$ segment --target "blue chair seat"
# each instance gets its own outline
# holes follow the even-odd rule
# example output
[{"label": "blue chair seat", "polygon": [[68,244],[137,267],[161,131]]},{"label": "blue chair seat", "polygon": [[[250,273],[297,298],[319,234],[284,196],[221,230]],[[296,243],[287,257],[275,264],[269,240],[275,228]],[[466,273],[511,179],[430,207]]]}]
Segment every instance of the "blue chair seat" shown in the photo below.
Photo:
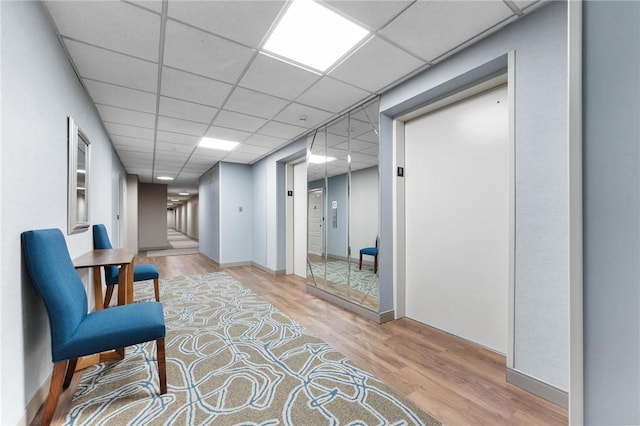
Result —
[{"label": "blue chair seat", "polygon": [[[134,264],[134,268],[133,277],[134,282],[150,280],[155,280],[159,278],[159,273],[156,264]],[[119,267],[107,267],[106,285],[114,285],[118,284]]]},{"label": "blue chair seat", "polygon": [[359,254],[360,254],[359,259],[359,269],[362,269],[363,255],[374,256],[374,274],[377,273],[378,265],[378,248],[379,240],[377,236],[375,247],[367,247],[360,249]]},{"label": "blue chair seat", "polygon": [[[134,264],[133,277],[134,282],[154,280],[154,288],[155,300],[159,303],[159,273],[156,265],[152,264]],[[105,279],[107,287],[106,293],[104,299],[104,308],[108,308],[113,293],[113,289],[119,280],[119,272],[120,268],[117,266],[105,266]],[[106,228],[103,224],[97,224],[93,226],[94,249],[112,249]]]},{"label": "blue chair seat", "polygon": [[154,302],[125,305],[96,311],[88,314],[68,340],[53,348],[52,358],[55,362],[106,351],[114,348],[130,346],[139,343],[163,338],[166,332],[164,320],[162,304]]},{"label": "blue chair seat", "polygon": [[364,248],[360,250],[360,254],[365,255],[373,256],[377,256],[378,254],[378,248],[372,247],[367,247],[369,248]]}]

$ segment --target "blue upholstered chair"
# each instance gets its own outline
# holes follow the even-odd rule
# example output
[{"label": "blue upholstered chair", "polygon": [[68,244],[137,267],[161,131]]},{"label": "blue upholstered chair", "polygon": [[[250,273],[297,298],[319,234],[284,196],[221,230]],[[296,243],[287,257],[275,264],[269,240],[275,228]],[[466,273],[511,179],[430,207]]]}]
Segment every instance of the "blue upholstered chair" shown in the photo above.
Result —
[{"label": "blue upholstered chair", "polygon": [[[133,277],[133,282],[150,280],[154,280],[154,288],[155,298],[159,303],[159,274],[156,265],[152,264],[134,264]],[[104,308],[108,308],[113,293],[114,287],[118,283],[119,271],[119,266],[105,266],[106,294],[104,300]],[[93,228],[94,249],[111,249],[112,247],[107,232],[106,227],[102,224],[95,224]]]},{"label": "blue upholstered chair", "polygon": [[378,246],[379,240],[377,236],[375,244],[375,247],[369,247],[363,248],[360,250],[359,265],[359,269],[362,269],[363,255],[373,256],[374,258],[374,274],[377,273],[378,265]]},{"label": "blue upholstered chair", "polygon": [[48,425],[52,419],[61,391],[69,386],[79,357],[103,352],[153,340],[157,342],[157,361],[159,373],[160,394],[166,393],[165,336],[165,327],[162,304],[155,302],[136,303],[88,313],[88,305],[86,293],[82,282],[72,263],[63,234],[59,229],[40,230],[22,232],[22,246],[27,268],[37,291],[44,302],[49,317],[53,367],[53,373],[48,396],[42,420],[42,425]]}]

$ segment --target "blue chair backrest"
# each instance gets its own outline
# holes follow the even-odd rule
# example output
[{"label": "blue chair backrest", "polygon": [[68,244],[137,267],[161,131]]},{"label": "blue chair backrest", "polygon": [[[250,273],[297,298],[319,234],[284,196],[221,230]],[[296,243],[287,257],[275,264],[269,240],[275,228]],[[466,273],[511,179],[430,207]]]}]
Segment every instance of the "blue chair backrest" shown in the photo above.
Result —
[{"label": "blue chair backrest", "polygon": [[47,229],[22,232],[22,246],[28,270],[37,291],[43,300],[49,317],[52,343],[52,358],[56,358],[54,354],[57,348],[71,337],[88,312],[88,305],[86,293],[82,282],[72,263],[63,234],[59,229]]},{"label": "blue chair backrest", "polygon": [[[94,249],[112,249],[112,245],[111,245],[107,231],[105,225],[101,224],[93,225],[93,233]],[[105,266],[105,275],[107,284],[111,285],[117,283],[119,270],[119,267],[115,266]]]}]

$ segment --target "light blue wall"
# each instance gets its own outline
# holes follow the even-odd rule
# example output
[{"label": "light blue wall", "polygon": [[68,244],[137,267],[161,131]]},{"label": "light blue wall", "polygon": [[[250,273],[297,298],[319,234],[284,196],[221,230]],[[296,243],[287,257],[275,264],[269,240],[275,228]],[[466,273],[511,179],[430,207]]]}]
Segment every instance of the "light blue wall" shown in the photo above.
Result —
[{"label": "light blue wall", "polygon": [[220,166],[220,262],[221,265],[237,263],[250,262],[252,253],[251,249],[253,241],[253,178],[252,167],[248,165],[222,162]]},{"label": "light blue wall", "polygon": [[201,252],[218,263],[220,263],[220,183],[219,163],[200,178],[199,185],[199,200],[198,211],[200,230],[199,246]]},{"label": "light blue wall", "polygon": [[[0,424],[12,425],[27,420],[24,416],[26,407],[51,373],[51,354],[48,320],[42,303],[35,292],[24,265],[21,252],[20,233],[28,229],[59,228],[64,231],[71,258],[76,257],[93,248],[92,232],[88,231],[66,236],[67,220],[67,116],[72,116],[91,142],[90,223],[105,223],[113,239],[115,182],[125,173],[102,125],[98,113],[77,78],[58,39],[41,2],[0,2],[1,60],[0,82],[1,86],[0,231]],[[81,272],[92,304],[93,294],[89,273]]]},{"label": "light blue wall", "polygon": [[[439,64],[383,95],[381,99],[381,112],[392,116],[414,108],[421,95],[430,91],[436,92],[450,81],[465,75],[473,75],[474,69],[490,63],[515,50],[515,168],[516,172],[515,243],[515,330],[514,369],[563,390],[568,390],[569,375],[568,356],[568,245],[569,231],[568,216],[567,63],[567,5],[563,2],[551,2],[538,10]],[[381,122],[380,168],[381,178],[381,253],[380,257],[381,311],[391,306],[393,271],[392,189],[396,166],[392,162],[392,121],[383,115]],[[406,169],[406,177],[412,172]]]},{"label": "light blue wall", "polygon": [[584,389],[585,425],[617,424],[640,425],[640,57],[640,3],[623,1],[585,1],[583,12],[583,120],[584,306]]},{"label": "light blue wall", "polygon": [[267,267],[267,183],[268,180],[267,175],[268,163],[265,159],[253,165],[253,204],[254,208],[253,225],[252,261],[261,266]]},{"label": "light blue wall", "polygon": [[[348,256],[347,235],[348,201],[347,192],[348,178],[346,174],[335,176],[328,178],[327,202],[326,209],[325,226],[327,233],[327,241],[326,243],[327,255],[345,258]],[[337,227],[333,228],[333,213],[332,204],[335,200],[337,203]]]},{"label": "light blue wall", "polygon": [[286,214],[284,197],[286,193],[283,171],[285,162],[304,156],[306,151],[306,138],[302,138],[266,157],[253,165],[253,206],[254,210],[253,221],[253,247],[252,254],[254,263],[272,272],[283,272],[286,261],[283,246],[286,236],[286,229],[284,219]]}]

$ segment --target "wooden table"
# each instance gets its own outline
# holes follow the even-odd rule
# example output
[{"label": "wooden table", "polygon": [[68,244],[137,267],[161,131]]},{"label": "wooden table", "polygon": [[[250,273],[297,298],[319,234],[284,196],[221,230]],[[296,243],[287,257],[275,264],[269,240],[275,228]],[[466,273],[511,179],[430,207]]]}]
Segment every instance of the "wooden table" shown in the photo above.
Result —
[{"label": "wooden table", "polygon": [[[103,309],[102,282],[102,276],[101,267],[110,266],[120,266],[118,285],[118,305],[123,305],[133,302],[133,278],[134,260],[135,252],[131,250],[122,248],[115,249],[98,249],[90,251],[73,260],[73,264],[76,269],[85,268],[93,268],[93,275],[95,310]],[[98,362],[103,362],[119,360],[124,358],[124,347],[113,351],[84,357],[78,361],[76,371],[85,368]]]}]

